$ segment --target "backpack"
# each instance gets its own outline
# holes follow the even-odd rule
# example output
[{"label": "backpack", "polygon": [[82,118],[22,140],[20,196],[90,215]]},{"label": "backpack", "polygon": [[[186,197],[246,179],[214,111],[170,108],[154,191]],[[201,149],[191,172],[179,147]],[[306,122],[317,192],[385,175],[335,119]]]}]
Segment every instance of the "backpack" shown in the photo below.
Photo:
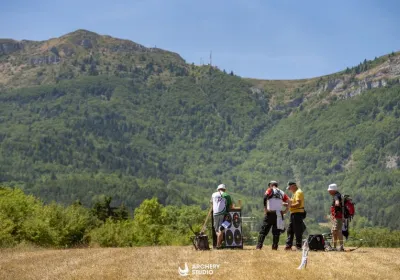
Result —
[{"label": "backpack", "polygon": [[268,200],[273,198],[278,199],[283,199],[283,195],[284,195],[283,191],[279,189],[273,189],[272,187],[271,195],[270,193],[267,197]]},{"label": "backpack", "polygon": [[198,250],[210,250],[208,239],[208,236],[204,234],[200,233],[198,234],[197,234],[193,237],[191,239],[195,249]]},{"label": "backpack", "polygon": [[325,241],[322,234],[317,234],[313,235],[309,235],[308,240],[307,238],[308,245],[310,250],[318,251],[323,250],[321,251],[325,250]]},{"label": "backpack", "polygon": [[346,195],[342,196],[342,197],[344,213],[344,218],[347,219],[351,220],[354,217],[355,213],[355,203],[354,203],[349,195]]}]

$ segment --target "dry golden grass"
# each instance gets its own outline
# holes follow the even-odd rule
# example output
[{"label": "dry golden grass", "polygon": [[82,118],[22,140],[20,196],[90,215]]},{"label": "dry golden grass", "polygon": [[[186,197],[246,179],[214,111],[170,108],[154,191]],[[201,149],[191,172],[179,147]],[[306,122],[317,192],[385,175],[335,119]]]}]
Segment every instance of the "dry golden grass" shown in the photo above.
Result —
[{"label": "dry golden grass", "polygon": [[[0,279],[294,279],[298,280],[305,279],[400,279],[400,249],[361,248],[353,252],[309,252],[308,267],[304,270],[297,270],[301,257],[301,252],[285,252],[281,246],[278,251],[272,251],[268,245],[261,252],[248,247],[243,250],[196,251],[189,247],[154,247],[120,248],[74,249],[62,250],[26,249],[10,249],[0,250]],[[212,275],[190,275],[186,277],[181,277],[178,272],[178,267],[184,268],[186,262],[190,269],[196,264],[220,264],[219,269],[215,269]]]}]

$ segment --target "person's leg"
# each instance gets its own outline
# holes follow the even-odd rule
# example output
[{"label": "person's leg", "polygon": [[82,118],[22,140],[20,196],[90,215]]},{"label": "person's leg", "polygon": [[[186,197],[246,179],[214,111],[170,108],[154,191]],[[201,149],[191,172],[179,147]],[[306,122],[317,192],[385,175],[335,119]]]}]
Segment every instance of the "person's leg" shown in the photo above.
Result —
[{"label": "person's leg", "polygon": [[271,212],[269,218],[269,223],[272,227],[273,242],[272,247],[273,250],[277,250],[279,241],[279,237],[281,232],[282,231],[277,228],[277,216],[276,212]]},{"label": "person's leg", "polygon": [[337,232],[337,230],[332,230],[332,241],[333,245],[332,248],[336,249],[338,237]]},{"label": "person's leg", "polygon": [[332,241],[333,247],[331,248],[336,249],[338,237],[337,221],[334,217],[332,220],[332,230],[331,228],[332,236]]},{"label": "person's leg", "polygon": [[211,215],[212,231],[212,245],[213,249],[215,249],[217,245],[217,233],[216,235],[217,230],[214,225],[214,215]]},{"label": "person's leg", "polygon": [[303,221],[302,214],[298,213],[294,213],[296,214],[293,214],[293,229],[296,240],[296,247],[297,249],[301,249],[302,247],[302,243],[303,225]]},{"label": "person's leg", "polygon": [[340,250],[343,251],[344,249],[344,245],[342,230],[343,225],[343,221],[342,219],[338,219],[337,222],[337,237],[339,241],[340,246]]},{"label": "person's leg", "polygon": [[217,237],[217,242],[216,246],[217,248],[221,247],[221,246],[223,239],[223,230],[221,230],[221,226],[224,221],[224,215],[213,216],[214,220],[214,226]]},{"label": "person's leg", "polygon": [[287,229],[287,236],[286,245],[286,249],[291,249],[293,242],[294,233],[293,228],[293,214],[290,215],[290,220],[289,225]]},{"label": "person's leg", "polygon": [[280,236],[281,230],[277,229],[277,225],[275,223],[272,227],[273,241],[272,248],[273,250],[277,250],[278,248]]},{"label": "person's leg", "polygon": [[221,247],[222,244],[224,231],[222,230],[220,230],[217,234],[217,248]]},{"label": "person's leg", "polygon": [[264,246],[263,245],[265,238],[269,232],[271,227],[271,226],[269,223],[269,218],[268,220],[269,215],[268,214],[264,216],[263,224],[259,233],[258,240],[256,247],[256,249],[260,249]]}]

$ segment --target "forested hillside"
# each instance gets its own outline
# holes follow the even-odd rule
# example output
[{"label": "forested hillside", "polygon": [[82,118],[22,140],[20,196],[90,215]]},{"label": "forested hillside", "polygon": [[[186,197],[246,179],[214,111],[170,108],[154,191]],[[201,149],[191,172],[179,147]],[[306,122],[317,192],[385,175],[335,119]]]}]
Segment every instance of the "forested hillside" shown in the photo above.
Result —
[{"label": "forested hillside", "polygon": [[244,79],[209,65],[203,66],[188,65],[176,54],[158,49],[148,49],[138,44],[81,30],[61,37],[42,42],[2,40],[0,56],[0,181],[3,185],[16,186],[49,202],[54,200],[68,205],[79,199],[85,206],[90,206],[105,194],[112,196],[116,205],[123,203],[130,209],[138,207],[144,199],[156,196],[163,205],[198,205],[205,209],[212,191],[221,181],[227,185],[235,200],[243,199],[244,215],[262,215],[262,194],[269,180],[278,180],[283,186],[288,179],[296,179],[304,189],[310,222],[324,222],[330,199],[326,190],[329,183],[335,182],[347,193],[352,195],[357,205],[357,227],[378,226],[400,229],[399,215],[396,209],[400,196],[399,148],[400,144],[400,55],[394,53],[329,76],[300,81],[267,81]]},{"label": "forested hillside", "polygon": [[357,205],[358,214],[368,219],[373,224],[361,219],[357,221],[363,224],[396,228],[400,227],[397,208],[400,197],[400,173],[398,167],[400,163],[399,153],[400,149],[400,101],[400,86],[394,86],[390,88],[375,89],[349,100],[339,100],[327,105],[309,110],[299,110],[289,117],[282,120],[278,124],[261,136],[256,148],[250,152],[248,159],[239,167],[234,168],[233,173],[243,182],[250,182],[244,192],[254,195],[258,193],[258,187],[262,182],[263,174],[267,174],[282,181],[289,177],[296,178],[301,184],[307,198],[307,207],[312,210],[311,216],[322,222],[328,210],[330,197],[326,190],[329,183],[336,182],[345,193],[351,194]]}]

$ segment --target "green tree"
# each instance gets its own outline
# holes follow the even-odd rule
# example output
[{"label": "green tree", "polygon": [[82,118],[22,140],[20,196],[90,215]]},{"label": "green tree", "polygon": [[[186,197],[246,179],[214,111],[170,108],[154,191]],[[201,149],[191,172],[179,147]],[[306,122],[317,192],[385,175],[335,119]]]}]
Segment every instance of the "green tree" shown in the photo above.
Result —
[{"label": "green tree", "polygon": [[134,221],[135,227],[137,231],[137,239],[139,245],[160,245],[160,238],[163,232],[164,228],[165,212],[163,206],[159,204],[156,198],[144,200],[140,206],[135,209],[134,216]]}]

